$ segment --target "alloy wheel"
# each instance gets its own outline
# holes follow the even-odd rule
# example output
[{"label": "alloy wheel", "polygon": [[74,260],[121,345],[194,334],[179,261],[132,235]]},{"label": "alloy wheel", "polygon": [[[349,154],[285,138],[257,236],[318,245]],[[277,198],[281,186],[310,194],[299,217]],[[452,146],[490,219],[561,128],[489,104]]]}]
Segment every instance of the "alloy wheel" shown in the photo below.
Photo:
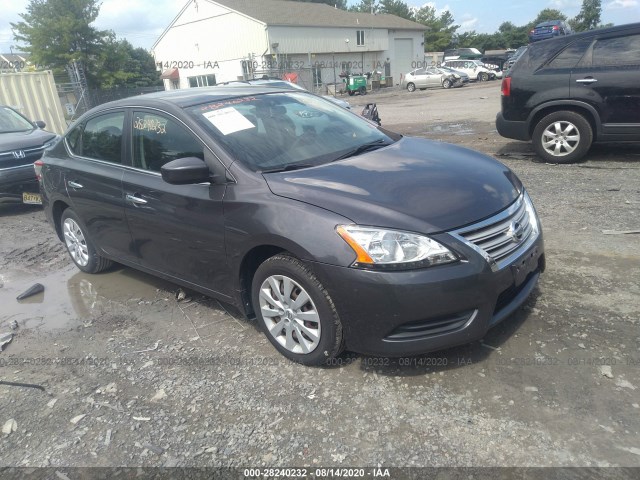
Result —
[{"label": "alloy wheel", "polygon": [[579,131],[575,125],[568,121],[556,121],[545,128],[542,134],[542,146],[547,153],[555,157],[569,155],[576,149],[580,142],[580,135]]},{"label": "alloy wheel", "polygon": [[63,232],[65,243],[71,256],[76,263],[81,266],[86,266],[89,262],[89,255],[86,240],[82,231],[78,224],[71,218],[66,218],[63,223]]},{"label": "alloy wheel", "polygon": [[319,314],[313,301],[305,289],[296,281],[284,275],[271,275],[265,279],[260,288],[259,298],[260,310],[269,334],[283,347],[290,352],[300,354],[307,354],[316,349],[320,340],[321,332],[321,326]]}]

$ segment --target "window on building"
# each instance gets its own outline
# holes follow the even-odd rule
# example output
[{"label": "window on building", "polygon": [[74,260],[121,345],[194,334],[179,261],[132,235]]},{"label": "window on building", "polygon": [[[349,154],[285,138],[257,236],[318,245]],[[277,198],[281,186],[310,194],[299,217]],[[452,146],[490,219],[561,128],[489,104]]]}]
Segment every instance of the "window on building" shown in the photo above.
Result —
[{"label": "window on building", "polygon": [[158,172],[165,163],[179,158],[190,157],[204,158],[203,148],[199,141],[183,126],[170,118],[157,114],[145,112],[134,112],[133,119],[133,158],[135,167],[147,170]]},{"label": "window on building", "polygon": [[214,74],[209,75],[203,75],[191,77],[188,77],[189,84],[190,88],[209,86],[216,86],[216,78]]},{"label": "window on building", "polygon": [[358,30],[357,33],[357,46],[364,46],[365,44],[365,31],[363,30]]}]

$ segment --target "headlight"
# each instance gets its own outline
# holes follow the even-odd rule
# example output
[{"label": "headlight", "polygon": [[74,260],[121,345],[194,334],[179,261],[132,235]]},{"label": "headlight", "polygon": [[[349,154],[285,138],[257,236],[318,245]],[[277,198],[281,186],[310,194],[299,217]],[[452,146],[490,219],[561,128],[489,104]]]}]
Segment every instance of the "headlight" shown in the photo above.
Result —
[{"label": "headlight", "polygon": [[45,151],[50,149],[54,147],[56,143],[60,140],[61,136],[60,135],[56,135],[53,139],[47,142],[43,145]]},{"label": "headlight", "polygon": [[339,225],[336,229],[337,233],[345,240],[358,256],[352,266],[390,270],[422,268],[435,265],[450,263],[458,260],[456,255],[440,243],[426,236],[400,231],[354,225]]}]

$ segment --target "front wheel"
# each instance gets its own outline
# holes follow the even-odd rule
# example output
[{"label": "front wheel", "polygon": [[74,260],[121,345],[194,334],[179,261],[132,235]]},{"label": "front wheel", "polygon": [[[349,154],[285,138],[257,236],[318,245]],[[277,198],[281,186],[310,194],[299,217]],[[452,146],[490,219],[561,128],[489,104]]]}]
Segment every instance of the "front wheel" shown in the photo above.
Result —
[{"label": "front wheel", "polygon": [[447,89],[451,88],[453,84],[452,83],[450,79],[445,79],[442,84],[443,88]]},{"label": "front wheel", "polygon": [[257,319],[268,339],[279,352],[289,359],[302,364],[316,366],[325,364],[339,354],[343,347],[342,326],[334,305],[327,291],[309,268],[295,257],[285,254],[279,254],[268,259],[257,269],[252,284],[252,300]]},{"label": "front wheel", "polygon": [[582,115],[571,111],[558,111],[550,114],[541,119],[536,126],[533,133],[533,146],[539,156],[546,161],[552,163],[572,163],[584,156],[591,146],[593,139],[593,133],[591,125]]},{"label": "front wheel", "polygon": [[481,82],[486,82],[489,78],[488,74],[483,72],[481,73],[479,73],[477,79]]},{"label": "front wheel", "polygon": [[365,86],[361,86],[361,88],[360,86],[358,90],[360,94],[361,95],[366,95],[367,91]]},{"label": "front wheel", "polygon": [[353,96],[354,95],[354,91],[353,90],[349,90],[348,92],[349,96]]},{"label": "front wheel", "polygon": [[416,89],[415,84],[413,83],[409,83],[407,86],[407,90],[410,92],[414,92]]},{"label": "front wheel", "polygon": [[80,270],[87,273],[98,273],[110,267],[113,262],[99,255],[85,228],[77,215],[71,208],[67,208],[62,214],[60,222],[61,229],[66,247],[73,261]]}]

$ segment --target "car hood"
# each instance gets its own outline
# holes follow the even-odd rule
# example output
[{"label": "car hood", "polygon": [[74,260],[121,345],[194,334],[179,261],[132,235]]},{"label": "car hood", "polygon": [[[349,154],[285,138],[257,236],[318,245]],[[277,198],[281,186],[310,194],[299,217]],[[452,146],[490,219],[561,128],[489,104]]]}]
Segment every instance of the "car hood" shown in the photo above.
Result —
[{"label": "car hood", "polygon": [[408,137],[404,137],[393,145],[351,158],[303,170],[264,174],[270,189],[276,195],[300,201],[333,211],[358,224],[393,228],[426,233],[433,233],[455,229],[491,216],[511,204],[521,192],[523,186],[513,172],[496,160],[477,152],[449,144]]},{"label": "car hood", "polygon": [[22,132],[0,133],[0,152],[3,152],[17,150],[23,150],[31,148],[40,147],[45,143],[56,137],[56,134],[36,128],[37,129]]}]

